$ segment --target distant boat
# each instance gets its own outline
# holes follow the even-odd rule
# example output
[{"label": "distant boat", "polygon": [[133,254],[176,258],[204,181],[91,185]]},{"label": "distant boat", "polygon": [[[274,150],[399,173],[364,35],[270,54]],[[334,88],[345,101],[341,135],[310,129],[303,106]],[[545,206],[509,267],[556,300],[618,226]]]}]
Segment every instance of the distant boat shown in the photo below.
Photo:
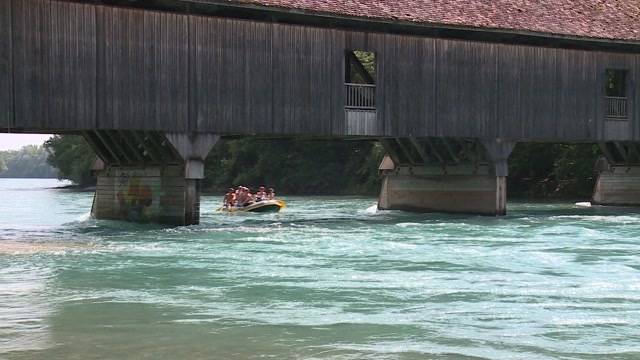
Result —
[{"label": "distant boat", "polygon": [[228,212],[230,213],[241,212],[270,213],[277,212],[286,207],[286,203],[281,200],[267,200],[254,203],[245,207],[240,207],[220,208],[219,211]]}]

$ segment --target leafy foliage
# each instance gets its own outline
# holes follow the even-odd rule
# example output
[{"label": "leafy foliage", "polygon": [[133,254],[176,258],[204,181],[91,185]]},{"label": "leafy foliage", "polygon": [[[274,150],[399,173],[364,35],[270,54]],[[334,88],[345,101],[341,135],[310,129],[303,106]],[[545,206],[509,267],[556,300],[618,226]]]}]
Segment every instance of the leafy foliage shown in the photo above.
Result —
[{"label": "leafy foliage", "polygon": [[[371,141],[318,140],[283,139],[275,140],[260,140],[246,138],[224,141],[216,146],[207,159],[204,191],[223,191],[230,186],[243,185],[255,188],[262,185],[273,187],[280,193],[295,194],[333,194],[337,195],[358,194],[376,194],[379,190],[378,166],[385,152],[379,143]],[[595,181],[594,164],[600,153],[597,146],[589,144],[551,144],[531,143],[517,145],[510,158],[509,196],[513,197],[532,198],[565,198],[590,197]],[[94,183],[90,169],[95,158],[94,153],[81,137],[67,135],[54,137],[44,144],[49,152],[49,163],[58,169],[61,177],[84,186]],[[0,166],[6,160],[0,152]]]},{"label": "leafy foliage", "polygon": [[68,179],[81,186],[87,186],[95,184],[95,179],[91,173],[91,168],[96,158],[95,154],[91,148],[81,136],[67,135],[56,135],[45,142],[45,147],[49,153],[47,162],[59,170],[59,179]]},{"label": "leafy foliage", "polygon": [[[353,53],[356,58],[362,65],[371,78],[376,79],[376,53],[359,50],[354,50]],[[352,64],[350,69],[351,73],[351,81],[355,83],[360,83],[364,84],[369,83],[357,70],[353,64]]]},{"label": "leafy foliage", "polygon": [[227,141],[215,147],[207,160],[205,187],[220,191],[232,185],[242,185],[256,187],[262,185],[275,187],[277,191],[292,194],[356,194],[375,193],[378,189],[379,181],[377,175],[377,168],[383,154],[381,147],[372,142],[362,141],[276,140],[261,140],[244,139]]},{"label": "leafy foliage", "polygon": [[47,152],[42,146],[28,145],[17,151],[4,151],[0,152],[0,177],[5,178],[56,178],[56,170],[47,163]]},{"label": "leafy foliage", "polygon": [[509,196],[535,198],[547,197],[554,198],[562,198],[591,197],[596,179],[594,165],[600,153],[597,145],[587,144],[555,144],[533,143],[517,145],[509,160]]},{"label": "leafy foliage", "polygon": [[8,169],[6,163],[6,158],[8,158],[8,152],[4,151],[2,152],[0,152],[0,173],[4,172]]}]

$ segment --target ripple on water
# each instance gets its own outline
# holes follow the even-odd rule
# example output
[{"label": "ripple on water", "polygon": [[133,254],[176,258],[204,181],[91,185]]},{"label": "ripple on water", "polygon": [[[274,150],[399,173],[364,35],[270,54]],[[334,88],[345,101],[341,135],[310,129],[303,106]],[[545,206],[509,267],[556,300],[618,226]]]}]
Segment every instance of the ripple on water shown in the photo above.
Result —
[{"label": "ripple on water", "polygon": [[[273,358],[358,359],[362,358],[511,359],[602,358],[611,354],[618,359],[638,359],[640,326],[640,215],[616,209],[574,208],[572,204],[514,204],[512,214],[502,219],[468,216],[377,211],[371,199],[343,198],[292,198],[282,214],[233,216],[204,212],[202,225],[181,228],[84,219],[87,210],[73,210],[82,203],[90,207],[90,197],[76,197],[45,211],[61,214],[56,223],[41,227],[10,226],[0,229],[0,356],[43,359],[109,357],[198,358],[216,356],[223,358]],[[220,199],[204,197],[201,208],[214,209]],[[1,217],[7,212],[0,211],[0,225],[14,220]]]}]

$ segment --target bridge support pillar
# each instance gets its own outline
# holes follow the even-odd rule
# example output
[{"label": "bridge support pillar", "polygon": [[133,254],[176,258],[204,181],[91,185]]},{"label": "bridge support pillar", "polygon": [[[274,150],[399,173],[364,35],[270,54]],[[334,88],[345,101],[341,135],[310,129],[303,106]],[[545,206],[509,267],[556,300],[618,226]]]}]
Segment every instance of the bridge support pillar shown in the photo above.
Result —
[{"label": "bridge support pillar", "polygon": [[595,188],[592,202],[599,205],[640,206],[640,166],[612,166],[607,170],[600,172]]},{"label": "bridge support pillar", "polygon": [[[466,213],[488,215],[506,215],[506,178],[487,175],[411,175],[400,169],[399,173],[384,176],[378,207],[384,210],[402,210],[420,212]],[[413,169],[419,172],[427,169]]]},{"label": "bridge support pillar", "polygon": [[[420,212],[466,213],[497,216],[506,214],[507,189],[506,185],[507,171],[507,159],[513,147],[513,143],[487,142],[479,142],[475,144],[468,142],[453,142],[447,143],[429,140],[424,147],[420,141],[412,140],[393,150],[393,146],[385,145],[394,154],[386,158],[381,165],[383,180],[382,188],[379,199],[378,208],[384,210],[402,210]],[[434,159],[421,164],[406,164],[408,158],[425,160]],[[402,140],[397,140],[397,144],[402,144]]]},{"label": "bridge support pillar", "polygon": [[97,219],[122,220],[134,222],[180,225],[189,224],[187,214],[186,199],[185,195],[187,187],[186,181],[182,175],[182,165],[152,166],[125,166],[109,165],[98,173],[98,180],[92,210],[93,217]]},{"label": "bridge support pillar", "polygon": [[204,159],[220,137],[212,135],[165,134],[155,132],[113,131],[94,131],[84,133],[85,138],[102,160],[103,166],[98,171],[98,182],[91,214],[98,219],[124,220],[138,222],[160,223],[174,225],[187,225],[198,224],[200,219],[200,184],[204,176]]},{"label": "bridge support pillar", "polygon": [[604,156],[599,159],[596,164],[596,169],[599,173],[593,196],[592,203],[600,205],[629,206],[640,206],[640,143],[632,142],[610,142],[599,144]]}]

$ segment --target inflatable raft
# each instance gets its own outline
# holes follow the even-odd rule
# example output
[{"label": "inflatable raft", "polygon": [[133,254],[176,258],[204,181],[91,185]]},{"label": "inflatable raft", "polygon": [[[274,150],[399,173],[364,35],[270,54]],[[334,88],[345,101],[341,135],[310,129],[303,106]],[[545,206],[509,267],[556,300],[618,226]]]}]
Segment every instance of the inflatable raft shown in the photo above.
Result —
[{"label": "inflatable raft", "polygon": [[282,209],[286,207],[286,203],[281,200],[267,200],[254,203],[245,207],[220,208],[220,211],[233,213],[238,212],[248,212],[265,213],[278,212]]}]

